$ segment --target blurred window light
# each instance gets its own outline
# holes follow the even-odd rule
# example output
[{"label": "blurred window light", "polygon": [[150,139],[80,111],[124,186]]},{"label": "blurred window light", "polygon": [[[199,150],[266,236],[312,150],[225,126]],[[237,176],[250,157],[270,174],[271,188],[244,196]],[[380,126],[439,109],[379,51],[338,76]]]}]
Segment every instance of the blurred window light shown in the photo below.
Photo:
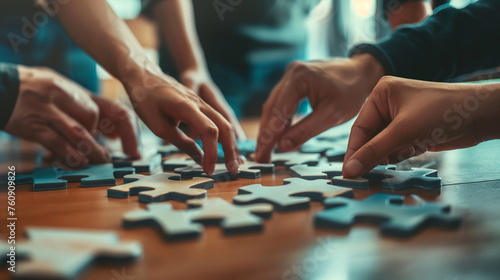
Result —
[{"label": "blurred window light", "polygon": [[370,18],[371,18],[375,15],[376,5],[376,1],[374,0],[352,0],[352,4],[351,6],[354,13],[354,14],[363,19]]}]

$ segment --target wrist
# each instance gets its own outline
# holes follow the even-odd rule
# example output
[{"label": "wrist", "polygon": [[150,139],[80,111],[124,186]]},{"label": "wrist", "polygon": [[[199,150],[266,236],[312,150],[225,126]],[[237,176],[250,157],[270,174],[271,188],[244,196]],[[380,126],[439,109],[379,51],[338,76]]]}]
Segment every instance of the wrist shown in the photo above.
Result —
[{"label": "wrist", "polygon": [[366,92],[368,92],[368,96],[381,78],[385,75],[384,69],[381,63],[370,54],[366,53],[361,54],[352,55],[351,59],[355,66],[356,72],[359,73],[362,80],[361,82],[366,85]]},{"label": "wrist", "polygon": [[475,85],[474,94],[464,100],[464,106],[472,106],[474,102],[478,102],[479,105],[477,109],[472,112],[474,119],[473,124],[476,136],[479,142],[495,139],[500,139],[500,83],[494,84],[487,84]]}]

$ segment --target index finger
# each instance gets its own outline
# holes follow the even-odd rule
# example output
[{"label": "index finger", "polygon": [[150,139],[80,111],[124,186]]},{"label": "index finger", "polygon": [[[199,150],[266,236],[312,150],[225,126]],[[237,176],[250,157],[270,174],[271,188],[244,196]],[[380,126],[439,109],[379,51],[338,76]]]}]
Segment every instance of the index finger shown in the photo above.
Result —
[{"label": "index finger", "polygon": [[295,89],[284,82],[282,80],[272,92],[265,104],[263,110],[257,142],[256,153],[256,161],[261,162],[269,162],[271,153],[276,143],[290,125],[300,99]]}]

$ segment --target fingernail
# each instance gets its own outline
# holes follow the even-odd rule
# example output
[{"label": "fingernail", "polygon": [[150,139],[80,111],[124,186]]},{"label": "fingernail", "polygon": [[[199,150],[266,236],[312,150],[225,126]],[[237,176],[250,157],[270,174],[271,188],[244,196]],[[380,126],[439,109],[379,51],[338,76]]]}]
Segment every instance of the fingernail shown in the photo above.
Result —
[{"label": "fingernail", "polygon": [[235,159],[231,161],[228,164],[228,169],[229,169],[231,173],[237,173],[237,175],[240,171],[238,160]]},{"label": "fingernail", "polygon": [[285,139],[281,141],[279,147],[280,147],[279,149],[283,151],[288,151],[292,149],[293,148],[293,144],[291,140],[289,139]]},{"label": "fingernail", "polygon": [[358,177],[363,169],[363,165],[359,160],[355,159],[351,159],[345,164],[344,169],[346,172],[345,176],[350,178],[354,177]]}]

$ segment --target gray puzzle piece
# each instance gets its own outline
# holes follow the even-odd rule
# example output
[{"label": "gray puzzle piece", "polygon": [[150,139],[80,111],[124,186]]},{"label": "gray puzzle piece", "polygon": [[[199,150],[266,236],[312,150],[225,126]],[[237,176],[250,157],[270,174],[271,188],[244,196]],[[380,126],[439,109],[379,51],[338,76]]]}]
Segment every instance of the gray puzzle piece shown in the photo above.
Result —
[{"label": "gray puzzle piece", "polygon": [[159,166],[162,162],[162,157],[160,154],[156,154],[149,157],[143,159],[135,160],[125,157],[113,157],[113,165],[115,168],[126,167],[133,167],[137,173],[150,172]]},{"label": "gray puzzle piece", "polygon": [[[15,279],[27,279],[31,280],[40,279],[74,279],[90,264],[95,260],[117,262],[117,261],[126,262],[136,259],[142,255],[142,248],[141,244],[135,241],[120,241],[117,235],[113,232],[101,231],[55,229],[39,228],[27,228],[26,233],[29,239],[25,241],[16,242],[16,259],[18,259],[19,264],[12,276]],[[6,255],[0,250],[1,256]]]},{"label": "gray puzzle piece", "polygon": [[320,154],[310,154],[294,152],[289,152],[285,153],[271,153],[271,162],[277,166],[285,166],[286,169],[290,169],[291,166],[301,164],[314,165],[318,164],[320,158]]},{"label": "gray puzzle piece", "polygon": [[178,148],[173,145],[169,144],[164,145],[160,146],[157,149],[158,153],[161,154],[162,157],[164,157],[179,153],[181,152]]},{"label": "gray puzzle piece", "polygon": [[147,206],[148,210],[138,210],[126,213],[123,218],[123,223],[124,227],[139,227],[148,226],[155,227],[161,231],[166,239],[171,241],[175,240],[191,238],[195,238],[201,235],[203,229],[200,224],[192,223],[190,219],[190,214],[195,210],[181,211],[173,209],[171,203],[152,203]]},{"label": "gray puzzle piece", "polygon": [[240,165],[240,174],[234,174],[229,172],[224,164],[219,163],[215,165],[214,173],[210,176],[203,172],[203,168],[190,159],[185,158],[183,159],[171,159],[164,161],[163,166],[165,170],[173,171],[183,177],[181,178],[203,177],[207,177],[211,178],[215,181],[226,181],[238,178],[247,178],[251,179],[260,178],[261,173],[272,173],[274,170],[274,164],[257,163],[253,162],[247,162]]},{"label": "gray puzzle piece", "polygon": [[380,165],[377,166],[369,172],[361,176],[360,180],[348,180],[341,178],[333,178],[332,183],[336,185],[351,187],[367,187],[369,186],[368,182],[363,183],[362,178],[372,181],[381,181],[383,188],[399,190],[414,186],[423,188],[436,189],[441,188],[441,179],[438,175],[438,170],[422,168],[413,168],[410,170],[396,170],[395,165]]},{"label": "gray puzzle piece", "polygon": [[331,163],[320,163],[315,166],[310,166],[303,164],[299,165],[295,165],[290,168],[290,172],[292,176],[301,178],[309,180],[322,179],[333,178],[331,177],[342,175],[342,169],[343,163],[337,162]]},{"label": "gray puzzle piece", "polygon": [[57,167],[40,167],[34,169],[32,174],[17,174],[15,180],[16,185],[32,184],[34,191],[48,190],[63,189],[67,188],[67,181],[62,179],[58,179],[64,172],[61,168]]},{"label": "gray puzzle piece", "polygon": [[352,189],[330,185],[328,180],[324,179],[312,180],[306,180],[298,178],[288,178],[283,181],[284,185],[278,186],[264,186],[257,184],[250,185],[239,188],[238,195],[233,198],[234,203],[240,205],[263,202],[270,203],[279,211],[287,211],[308,208],[310,201],[321,201],[325,198],[329,197],[338,196],[353,197],[353,193]]},{"label": "gray puzzle piece", "polygon": [[33,174],[20,174],[16,176],[16,185],[29,184],[33,184],[34,191],[45,190],[60,189],[67,188],[67,182],[81,182],[81,187],[110,186],[115,185],[115,178],[120,178],[127,174],[135,174],[134,168],[129,167],[125,168],[115,168],[110,164],[102,164],[100,165],[88,165],[85,169],[77,170],[64,170],[61,168],[51,168],[45,167],[39,168],[35,168]]},{"label": "gray puzzle piece", "polygon": [[404,196],[378,193],[360,201],[341,197],[334,197],[326,199],[324,202],[326,208],[331,208],[315,214],[315,225],[319,226],[343,229],[348,228],[356,222],[374,222],[380,224],[382,234],[404,237],[409,237],[425,227],[432,226],[436,226],[444,228],[456,228],[460,225],[461,221],[460,217],[449,214],[450,206],[437,203],[428,203],[414,195],[415,198],[422,202],[417,205],[404,205]]},{"label": "gray puzzle piece", "polygon": [[160,173],[151,176],[137,174],[125,176],[123,185],[116,186],[108,189],[107,193],[109,197],[122,198],[126,198],[132,195],[138,195],[139,201],[148,203],[169,200],[174,200],[185,201],[189,199],[204,197],[206,196],[206,189],[214,188],[213,180],[206,178],[194,178],[190,180],[180,180],[181,178],[179,174],[171,173]]},{"label": "gray puzzle piece", "polygon": [[330,161],[343,161],[347,149],[348,137],[343,139],[334,141],[328,140],[323,140],[315,138],[312,138],[305,143],[301,146],[300,151],[304,153],[319,153],[323,155]]},{"label": "gray puzzle piece", "polygon": [[205,199],[188,200],[188,207],[192,208],[196,208],[197,211],[190,213],[190,219],[194,222],[199,222],[208,225],[216,224],[221,226],[225,234],[230,234],[253,231],[259,231],[263,229],[262,219],[259,217],[267,218],[271,216],[273,208],[270,204],[237,205],[232,204],[220,198],[211,198]]}]

